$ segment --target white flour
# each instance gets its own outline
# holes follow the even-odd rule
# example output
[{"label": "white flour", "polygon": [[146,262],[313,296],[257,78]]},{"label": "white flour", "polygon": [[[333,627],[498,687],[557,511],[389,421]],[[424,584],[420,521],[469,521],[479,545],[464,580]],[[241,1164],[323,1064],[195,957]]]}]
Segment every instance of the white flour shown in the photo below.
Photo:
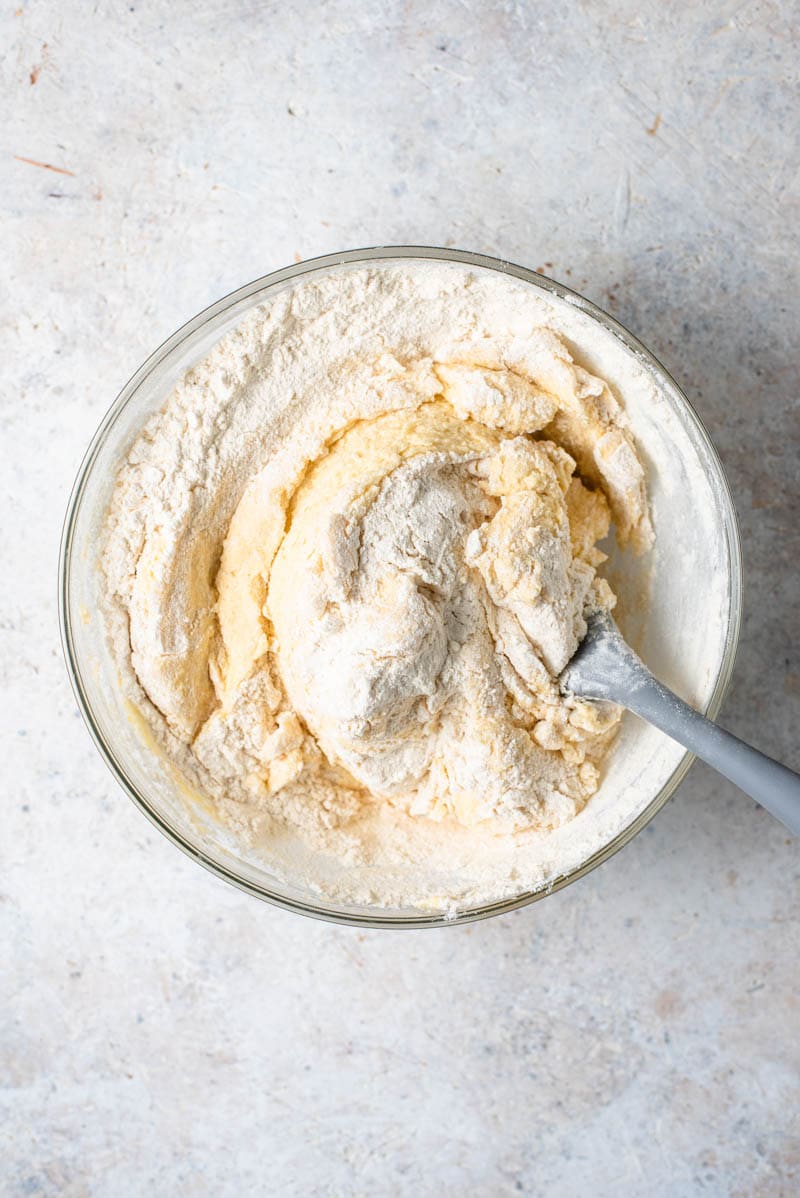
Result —
[{"label": "white flour", "polygon": [[[613,707],[563,700],[554,681],[583,635],[586,605],[614,603],[607,582],[594,576],[605,557],[596,547],[614,520],[619,540],[643,551],[651,542],[642,471],[621,406],[606,383],[577,363],[593,349],[587,320],[511,279],[442,264],[366,268],[300,284],[251,314],[185,377],[133,445],[112,498],[103,553],[109,630],[127,693],[144,715],[163,750],[193,785],[212,796],[221,818],[262,849],[276,870],[297,883],[344,901],[436,906],[501,897],[541,877],[541,860],[526,872],[524,848],[567,826],[593,794],[620,713]],[[570,865],[556,854],[549,869]],[[640,390],[653,384],[638,370]]]}]

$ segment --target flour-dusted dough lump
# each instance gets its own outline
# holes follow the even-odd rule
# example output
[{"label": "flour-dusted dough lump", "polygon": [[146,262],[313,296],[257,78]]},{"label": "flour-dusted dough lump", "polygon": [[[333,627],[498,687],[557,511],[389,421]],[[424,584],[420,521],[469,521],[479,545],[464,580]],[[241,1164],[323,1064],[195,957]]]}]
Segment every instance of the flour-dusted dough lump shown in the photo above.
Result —
[{"label": "flour-dusted dough lump", "polygon": [[[108,517],[103,555],[110,634],[126,688],[175,765],[216,802],[220,817],[243,828],[292,831],[318,851],[377,866],[410,859],[420,828],[438,826],[437,845],[466,827],[479,838],[547,833],[572,819],[593,795],[621,713],[616,707],[561,696],[556,680],[585,632],[586,610],[614,605],[599,546],[614,524],[619,542],[643,551],[651,542],[643,471],[621,407],[608,385],[580,365],[533,290],[499,276],[447,265],[418,263],[357,269],[297,284],[253,312],[186,376],[136,439],[119,474]],[[391,901],[415,901],[415,894],[392,893]]]}]

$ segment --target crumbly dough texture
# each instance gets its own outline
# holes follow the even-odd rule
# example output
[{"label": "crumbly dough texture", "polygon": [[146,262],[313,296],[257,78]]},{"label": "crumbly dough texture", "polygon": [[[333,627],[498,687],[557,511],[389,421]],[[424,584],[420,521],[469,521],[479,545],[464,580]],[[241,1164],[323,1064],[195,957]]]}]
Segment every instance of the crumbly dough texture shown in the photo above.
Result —
[{"label": "crumbly dough texture", "polygon": [[[547,833],[572,819],[592,796],[621,712],[615,707],[561,696],[556,680],[582,637],[589,607],[613,607],[614,595],[598,571],[606,556],[597,546],[614,524],[619,542],[641,551],[651,542],[643,472],[621,405],[605,382],[580,365],[562,337],[508,299],[508,285],[485,272],[418,263],[365,268],[298,284],[254,311],[184,378],[134,442],[112,495],[102,554],[110,635],[125,687],[173,763],[214,801],[221,818],[253,837],[295,833],[313,854],[374,867],[369,902],[414,903],[419,895],[397,882],[397,867],[419,855],[420,830],[437,824],[434,852],[446,855],[449,830],[474,829],[478,838]],[[335,887],[308,876],[300,881],[325,893]],[[381,867],[394,879],[382,890]]]}]

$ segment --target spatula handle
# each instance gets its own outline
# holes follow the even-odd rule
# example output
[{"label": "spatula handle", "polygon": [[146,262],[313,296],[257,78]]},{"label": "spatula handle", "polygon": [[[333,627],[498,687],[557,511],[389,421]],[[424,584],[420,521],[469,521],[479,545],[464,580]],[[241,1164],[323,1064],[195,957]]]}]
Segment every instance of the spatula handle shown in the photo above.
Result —
[{"label": "spatula handle", "polygon": [[702,716],[646,671],[647,675],[633,691],[626,692],[625,705],[687,748],[735,784],[778,819],[795,835],[800,834],[800,775],[757,750]]}]

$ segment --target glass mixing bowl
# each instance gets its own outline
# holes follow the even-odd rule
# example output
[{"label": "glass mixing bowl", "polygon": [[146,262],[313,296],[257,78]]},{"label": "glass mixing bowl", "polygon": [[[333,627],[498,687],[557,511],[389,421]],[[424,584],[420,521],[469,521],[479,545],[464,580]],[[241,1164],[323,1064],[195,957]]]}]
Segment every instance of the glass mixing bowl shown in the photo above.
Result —
[{"label": "glass mixing bowl", "polygon": [[[96,559],[100,531],[118,467],[146,419],[161,406],[177,380],[254,307],[300,279],[401,260],[432,259],[510,275],[568,303],[603,328],[619,350],[632,354],[657,383],[664,407],[657,413],[629,413],[646,462],[651,459],[648,440],[669,461],[668,478],[655,478],[650,495],[657,535],[653,599],[646,619],[622,625],[653,669],[712,718],[717,715],[730,681],[739,631],[741,598],[740,546],[734,508],[720,462],[702,423],[672,378],[646,348],[613,318],[561,284],[509,262],[460,251],[425,247],[383,247],[342,253],[306,261],[258,279],[207,308],[170,337],[137,371],[108,410],[85,455],[69,502],[60,553],[60,619],[66,659],[76,698],[94,741],[119,783],[148,817],[173,842],[209,870],[251,894],[285,908],[327,920],[370,927],[438,927],[497,915],[541,898],[578,879],[616,853],[652,819],[681,782],[694,758],[672,742],[626,714],[618,742],[610,758],[610,775],[587,808],[614,810],[614,761],[640,760],[633,784],[639,797],[634,815],[620,827],[607,820],[608,837],[599,850],[537,890],[481,906],[446,913],[335,904],[275,876],[216,823],[211,806],[193,799],[157,754],[123,696],[98,612],[101,581]],[[620,593],[623,615],[636,605],[625,598],[625,572],[611,560],[611,581]],[[695,538],[690,568],[680,546],[687,535]],[[705,646],[702,668],[694,666],[698,634]]]}]

